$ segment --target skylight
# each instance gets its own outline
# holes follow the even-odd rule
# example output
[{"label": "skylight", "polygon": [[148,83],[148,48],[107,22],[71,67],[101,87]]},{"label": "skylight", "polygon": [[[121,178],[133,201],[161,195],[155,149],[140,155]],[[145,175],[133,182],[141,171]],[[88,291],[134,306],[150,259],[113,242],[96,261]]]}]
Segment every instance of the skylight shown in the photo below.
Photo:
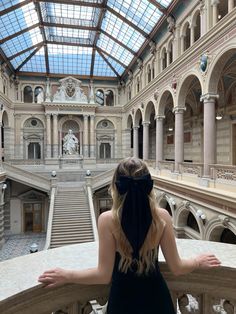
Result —
[{"label": "skylight", "polygon": [[17,74],[21,72],[35,72],[45,74],[67,74],[79,76],[120,78],[133,59],[138,56],[140,48],[149,40],[149,36],[152,31],[173,0],[110,0],[106,2],[102,0],[74,0],[72,4],[65,0],[36,0],[32,1],[26,0],[0,0],[0,47],[11,63]]}]

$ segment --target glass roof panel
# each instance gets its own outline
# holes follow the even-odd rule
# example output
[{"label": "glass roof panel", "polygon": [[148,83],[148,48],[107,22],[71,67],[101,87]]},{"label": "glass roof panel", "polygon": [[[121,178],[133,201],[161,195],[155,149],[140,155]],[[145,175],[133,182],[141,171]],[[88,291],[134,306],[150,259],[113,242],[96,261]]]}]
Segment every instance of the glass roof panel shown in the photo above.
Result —
[{"label": "glass roof panel", "polygon": [[63,42],[70,43],[83,44],[92,45],[93,44],[96,33],[95,31],[84,30],[80,29],[67,28],[55,27],[46,27],[47,31],[46,32],[47,36],[47,40],[52,41]]},{"label": "glass roof panel", "polygon": [[96,52],[95,56],[94,69],[94,73],[92,73],[96,76],[100,76],[115,77],[117,76],[113,70],[111,68],[105,61],[98,52]]},{"label": "glass roof panel", "polygon": [[97,25],[100,12],[99,8],[81,6],[77,6],[68,4],[46,3],[46,9],[43,13],[43,19],[45,22],[56,23],[63,23],[73,25],[85,26],[96,27]]},{"label": "glass roof panel", "polygon": [[48,45],[49,63],[50,73],[59,73],[79,75],[90,75],[90,71],[92,55],[92,48],[82,47],[66,46],[50,44]]},{"label": "glass roof panel", "polygon": [[24,1],[25,0],[1,0],[0,3],[0,11],[1,11],[10,7]]},{"label": "glass roof panel", "polygon": [[26,63],[21,69],[21,71],[30,72],[46,72],[45,55],[44,51],[44,47],[43,47],[27,62]]},{"label": "glass roof panel", "polygon": [[27,28],[39,22],[37,14],[35,10],[35,7],[33,3],[29,3],[28,5],[23,6],[23,7],[10,12],[0,17],[0,23],[1,27],[0,38],[1,39],[8,37],[8,36]]},{"label": "glass roof panel", "polygon": [[126,45],[131,49],[137,52],[144,42],[145,41],[145,37],[120,19],[108,11],[106,14],[106,18],[103,21],[102,25],[102,29],[117,39],[121,42]]},{"label": "glass roof panel", "polygon": [[133,58],[133,54],[132,54],[114,41],[105,35],[103,34],[101,34],[98,41],[97,46],[112,56],[116,59],[117,59],[122,63],[127,66],[131,61]]},{"label": "glass roof panel", "polygon": [[114,1],[112,0],[108,0],[108,6],[115,10],[116,11],[147,33],[150,33],[153,28],[162,15],[162,12],[155,6],[147,0],[118,0]]},{"label": "glass roof panel", "polygon": [[167,8],[170,4],[172,1],[173,0],[156,0],[156,2]]},{"label": "glass roof panel", "polygon": [[11,62],[14,68],[16,68],[21,64],[22,64],[25,59],[36,49],[34,48],[32,48],[32,49],[18,56],[11,60]]},{"label": "glass roof panel", "polygon": [[36,28],[26,33],[20,35],[12,39],[7,41],[1,45],[1,47],[5,53],[7,57],[8,57],[28,48],[31,46],[43,41],[42,35],[39,28]]},{"label": "glass roof panel", "polygon": [[125,68],[123,67],[113,59],[110,57],[106,55],[105,56],[106,58],[113,67],[118,73],[119,75],[123,75],[122,74],[125,70]]}]

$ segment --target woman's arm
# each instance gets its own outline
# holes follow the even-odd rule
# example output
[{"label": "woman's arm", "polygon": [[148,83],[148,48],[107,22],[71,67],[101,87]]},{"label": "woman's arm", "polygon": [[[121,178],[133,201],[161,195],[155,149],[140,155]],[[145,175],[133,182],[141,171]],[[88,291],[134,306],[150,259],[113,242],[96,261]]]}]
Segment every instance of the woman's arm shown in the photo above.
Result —
[{"label": "woman's arm", "polygon": [[168,212],[164,209],[158,209],[160,216],[166,223],[160,243],[161,248],[166,261],[172,273],[177,276],[191,272],[198,268],[205,269],[220,266],[220,262],[214,255],[210,254],[203,254],[191,259],[180,259],[177,248],[176,243],[174,232],[172,224],[172,220]]},{"label": "woman's arm", "polygon": [[91,284],[105,284],[109,283],[111,278],[114,264],[115,257],[116,245],[115,239],[112,233],[112,216],[110,211],[100,215],[98,221],[99,247],[98,267],[94,268],[82,270],[69,270],[58,268],[53,269],[45,271],[42,275],[39,276],[38,281],[45,284],[47,288],[48,287],[54,287],[68,283]]}]

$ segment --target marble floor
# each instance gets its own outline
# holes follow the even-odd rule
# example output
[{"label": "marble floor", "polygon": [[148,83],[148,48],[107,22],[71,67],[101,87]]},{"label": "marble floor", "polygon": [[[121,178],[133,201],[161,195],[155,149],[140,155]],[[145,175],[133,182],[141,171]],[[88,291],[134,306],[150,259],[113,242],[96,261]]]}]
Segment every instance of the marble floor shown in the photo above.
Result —
[{"label": "marble floor", "polygon": [[43,249],[45,244],[46,234],[44,233],[28,233],[24,234],[10,235],[5,237],[5,242],[3,246],[0,250],[0,262],[6,260],[19,256],[24,255],[30,254],[30,246],[34,243],[38,245],[38,251],[44,250]]}]

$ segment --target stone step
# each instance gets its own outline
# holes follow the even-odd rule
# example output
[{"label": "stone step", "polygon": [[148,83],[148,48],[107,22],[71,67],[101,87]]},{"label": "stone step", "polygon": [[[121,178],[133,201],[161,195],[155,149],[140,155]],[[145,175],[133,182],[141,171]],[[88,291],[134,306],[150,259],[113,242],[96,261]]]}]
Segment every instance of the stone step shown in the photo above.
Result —
[{"label": "stone step", "polygon": [[[69,232],[63,231],[63,235],[62,236],[61,232],[55,231],[53,233],[53,239],[58,238],[63,238],[61,239],[70,237],[77,238],[83,238],[86,234],[86,236],[89,235],[93,236],[93,233],[91,229],[87,230],[86,229],[84,230],[80,230],[74,231],[66,230]],[[83,231],[83,233],[82,235],[80,231]]]}]

